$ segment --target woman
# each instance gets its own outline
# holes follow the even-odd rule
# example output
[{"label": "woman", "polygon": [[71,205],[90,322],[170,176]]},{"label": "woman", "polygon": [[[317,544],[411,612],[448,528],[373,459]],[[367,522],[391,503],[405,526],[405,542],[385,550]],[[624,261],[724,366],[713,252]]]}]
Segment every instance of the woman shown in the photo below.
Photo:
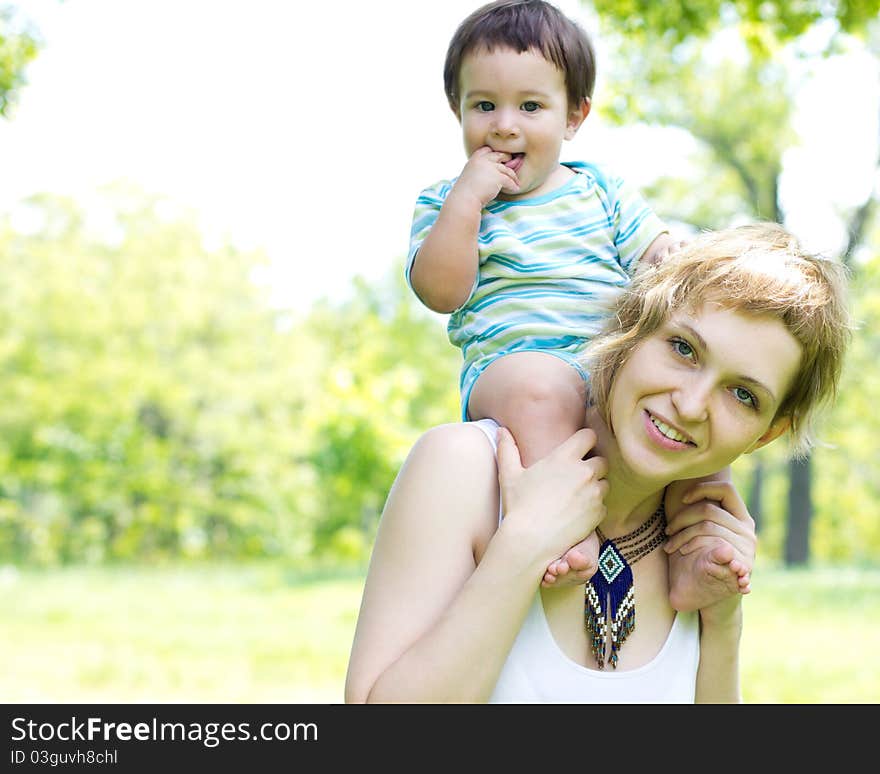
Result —
[{"label": "woman", "polygon": [[[346,680],[347,702],[589,701],[739,701],[738,646],[741,629],[741,594],[722,593],[695,613],[676,613],[669,600],[669,554],[681,549],[703,555],[704,571],[717,551],[747,565],[754,542],[754,524],[732,486],[721,483],[698,485],[690,499],[693,504],[669,521],[667,550],[661,549],[663,496],[669,482],[709,475],[788,431],[798,451],[808,447],[813,412],[835,394],[848,332],[843,273],[838,264],[803,254],[794,239],[777,225],[757,225],[706,235],[663,264],[641,273],[615,306],[614,326],[596,340],[590,363],[592,404],[587,410],[586,427],[530,468],[523,469],[511,436],[500,429],[496,464],[491,421],[441,426],[425,433],[412,449],[388,497],[372,558]],[[547,565],[596,528],[613,543],[604,584],[597,575],[585,586],[539,587]],[[625,563],[632,574],[632,595],[619,595],[617,571]],[[638,624],[631,628],[633,603]]]}]

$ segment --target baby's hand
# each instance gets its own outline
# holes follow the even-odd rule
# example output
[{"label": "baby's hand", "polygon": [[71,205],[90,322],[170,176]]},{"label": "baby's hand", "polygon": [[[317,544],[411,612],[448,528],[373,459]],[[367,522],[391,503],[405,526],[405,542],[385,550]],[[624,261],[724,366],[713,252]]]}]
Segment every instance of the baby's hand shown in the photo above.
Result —
[{"label": "baby's hand", "polygon": [[453,188],[453,192],[460,194],[468,194],[478,200],[481,208],[496,198],[502,190],[508,194],[516,194],[520,187],[516,173],[504,164],[512,159],[511,154],[492,150],[489,146],[483,146],[475,151],[468,160]]},{"label": "baby's hand", "polygon": [[544,588],[583,584],[593,576],[598,568],[598,562],[599,542],[598,537],[594,531],[587,538],[568,550],[564,556],[551,562],[546,571],[541,584]]},{"label": "baby's hand", "polygon": [[665,261],[672,255],[679,251],[685,246],[686,242],[674,238],[667,233],[663,233],[654,240],[645,252],[643,260],[647,265],[654,266],[661,264]]}]

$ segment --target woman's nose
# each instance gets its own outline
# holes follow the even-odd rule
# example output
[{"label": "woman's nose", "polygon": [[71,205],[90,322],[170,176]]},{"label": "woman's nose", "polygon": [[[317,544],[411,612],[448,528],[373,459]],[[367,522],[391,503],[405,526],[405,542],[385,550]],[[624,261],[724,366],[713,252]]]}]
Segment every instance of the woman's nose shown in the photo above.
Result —
[{"label": "woman's nose", "polygon": [[682,419],[691,422],[704,422],[708,417],[708,409],[711,386],[706,379],[694,378],[687,381],[672,392],[672,401],[677,412]]}]

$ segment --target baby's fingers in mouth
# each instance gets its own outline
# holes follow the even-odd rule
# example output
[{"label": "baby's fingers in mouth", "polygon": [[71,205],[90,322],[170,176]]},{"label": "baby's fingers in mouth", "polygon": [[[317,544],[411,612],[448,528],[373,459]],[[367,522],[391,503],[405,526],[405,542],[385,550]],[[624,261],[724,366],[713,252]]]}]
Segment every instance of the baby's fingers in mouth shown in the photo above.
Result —
[{"label": "baby's fingers in mouth", "polygon": [[513,171],[516,172],[522,165],[525,153],[513,153],[508,161],[504,162],[504,165]]}]

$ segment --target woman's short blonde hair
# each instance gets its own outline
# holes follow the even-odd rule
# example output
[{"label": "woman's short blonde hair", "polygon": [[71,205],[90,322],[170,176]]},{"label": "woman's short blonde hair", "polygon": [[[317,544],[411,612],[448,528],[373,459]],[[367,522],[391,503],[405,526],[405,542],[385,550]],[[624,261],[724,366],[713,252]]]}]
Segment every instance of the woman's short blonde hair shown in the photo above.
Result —
[{"label": "woman's short blonde hair", "polygon": [[713,302],[726,309],[777,317],[801,344],[802,356],[799,369],[774,418],[789,418],[793,455],[805,455],[814,443],[813,426],[817,410],[835,399],[851,328],[847,304],[847,279],[845,267],[839,262],[806,253],[792,235],[778,224],[760,223],[702,234],[661,264],[642,268],[615,304],[610,322],[588,349],[585,364],[590,375],[590,398],[608,422],[609,398],[615,373],[631,352],[679,310],[696,311],[704,302]]}]

